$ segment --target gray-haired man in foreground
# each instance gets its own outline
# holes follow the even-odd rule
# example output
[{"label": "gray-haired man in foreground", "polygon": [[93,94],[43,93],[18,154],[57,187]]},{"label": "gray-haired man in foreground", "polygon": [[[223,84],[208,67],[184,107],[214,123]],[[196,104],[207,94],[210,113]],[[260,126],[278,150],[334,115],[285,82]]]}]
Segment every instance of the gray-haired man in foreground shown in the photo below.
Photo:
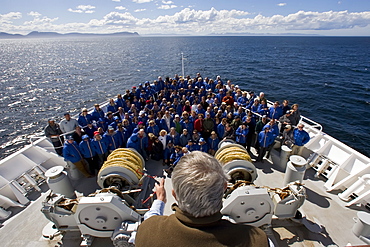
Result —
[{"label": "gray-haired man in foreground", "polygon": [[155,200],[150,211],[146,213],[145,220],[138,229],[135,244],[139,247],[148,246],[152,247],[161,246],[203,246],[215,247],[220,246],[269,246],[269,240],[264,232],[258,228],[245,225],[238,225],[222,219],[222,215],[220,211],[222,207],[222,199],[227,183],[227,177],[218,161],[213,157],[203,152],[195,151],[181,158],[174,170],[172,177],[173,189],[172,193],[179,204],[171,206],[175,213],[169,216],[162,216],[166,199],[166,193],[164,187],[164,179],[156,188],[157,200]]}]

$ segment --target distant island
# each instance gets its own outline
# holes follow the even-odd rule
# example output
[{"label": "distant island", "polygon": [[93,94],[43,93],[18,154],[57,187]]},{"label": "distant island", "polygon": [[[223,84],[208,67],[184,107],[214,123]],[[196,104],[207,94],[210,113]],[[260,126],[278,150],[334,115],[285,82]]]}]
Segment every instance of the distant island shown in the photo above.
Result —
[{"label": "distant island", "polygon": [[136,32],[120,32],[103,34],[85,33],[80,33],[74,32],[76,33],[69,33],[63,34],[55,32],[43,32],[33,31],[26,35],[16,34],[11,34],[3,32],[0,32],[0,39],[4,39],[25,38],[48,38],[69,37],[94,37],[98,36],[100,37],[104,36],[104,37],[108,36],[110,37],[131,36],[141,36]]}]

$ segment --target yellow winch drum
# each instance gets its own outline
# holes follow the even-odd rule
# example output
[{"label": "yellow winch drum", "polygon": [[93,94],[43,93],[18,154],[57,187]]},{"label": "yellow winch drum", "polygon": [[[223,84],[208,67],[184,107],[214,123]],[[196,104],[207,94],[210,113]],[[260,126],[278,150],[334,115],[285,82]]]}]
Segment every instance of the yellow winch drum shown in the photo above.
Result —
[{"label": "yellow winch drum", "polygon": [[102,188],[107,188],[113,186],[123,189],[125,187],[131,187],[137,185],[142,177],[145,162],[141,155],[135,150],[131,148],[120,148],[115,150],[108,156],[107,161],[105,161],[98,174],[97,183]]},{"label": "yellow winch drum", "polygon": [[242,180],[252,182],[257,178],[257,172],[255,167],[253,164],[249,154],[247,150],[243,146],[236,144],[233,140],[227,139],[219,143],[219,148],[215,155],[215,157],[221,164],[226,173],[230,176],[231,180],[230,182],[234,183],[238,180]]}]

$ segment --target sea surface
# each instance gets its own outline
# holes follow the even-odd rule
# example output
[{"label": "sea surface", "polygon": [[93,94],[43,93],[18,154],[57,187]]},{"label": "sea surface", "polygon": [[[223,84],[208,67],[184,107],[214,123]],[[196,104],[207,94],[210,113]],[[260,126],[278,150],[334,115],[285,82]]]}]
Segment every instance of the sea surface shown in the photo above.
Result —
[{"label": "sea surface", "polygon": [[95,103],[100,103],[146,80],[152,81],[159,76],[170,77],[177,73],[181,75],[181,52],[185,57],[185,73],[194,76],[198,71],[203,76],[214,78],[219,75],[225,80],[229,79],[245,90],[263,91],[269,100],[280,100],[287,99],[292,103],[298,103],[302,114],[321,124],[325,132],[370,157],[370,37],[130,37],[124,38],[100,37],[99,38],[25,39],[0,40],[0,147],[0,158],[4,158],[29,142],[29,138],[32,134],[42,131],[50,117],[60,120],[65,112],[78,113],[82,107],[91,107]]}]

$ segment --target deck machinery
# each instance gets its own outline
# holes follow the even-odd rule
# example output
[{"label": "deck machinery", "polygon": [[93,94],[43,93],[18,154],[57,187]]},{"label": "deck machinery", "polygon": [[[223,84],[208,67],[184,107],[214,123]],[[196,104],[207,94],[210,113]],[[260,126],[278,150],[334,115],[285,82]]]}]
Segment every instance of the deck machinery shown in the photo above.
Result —
[{"label": "deck machinery", "polygon": [[[144,214],[150,206],[151,200],[145,200],[152,191],[154,181],[143,174],[144,161],[140,154],[132,149],[123,148],[115,150],[108,158],[98,173],[97,182],[102,189],[90,195],[74,198],[66,198],[65,194],[71,194],[64,191],[58,194],[59,187],[53,185],[53,179],[58,179],[61,173],[49,175],[49,182],[54,193],[43,202],[42,212],[52,222],[59,233],[64,233],[70,231],[80,231],[82,238],[81,246],[90,246],[95,237],[110,238],[115,246],[131,246],[130,238],[141,222]],[[273,215],[283,218],[294,217],[298,208],[303,204],[305,197],[305,191],[301,183],[291,183],[281,190],[255,186],[253,182],[257,177],[257,172],[245,148],[229,140],[220,143],[220,147],[215,156],[222,165],[226,173],[231,177],[225,195],[222,212],[229,220],[236,223],[252,225],[257,227],[270,226]],[[148,180],[152,180],[152,185]]]}]

